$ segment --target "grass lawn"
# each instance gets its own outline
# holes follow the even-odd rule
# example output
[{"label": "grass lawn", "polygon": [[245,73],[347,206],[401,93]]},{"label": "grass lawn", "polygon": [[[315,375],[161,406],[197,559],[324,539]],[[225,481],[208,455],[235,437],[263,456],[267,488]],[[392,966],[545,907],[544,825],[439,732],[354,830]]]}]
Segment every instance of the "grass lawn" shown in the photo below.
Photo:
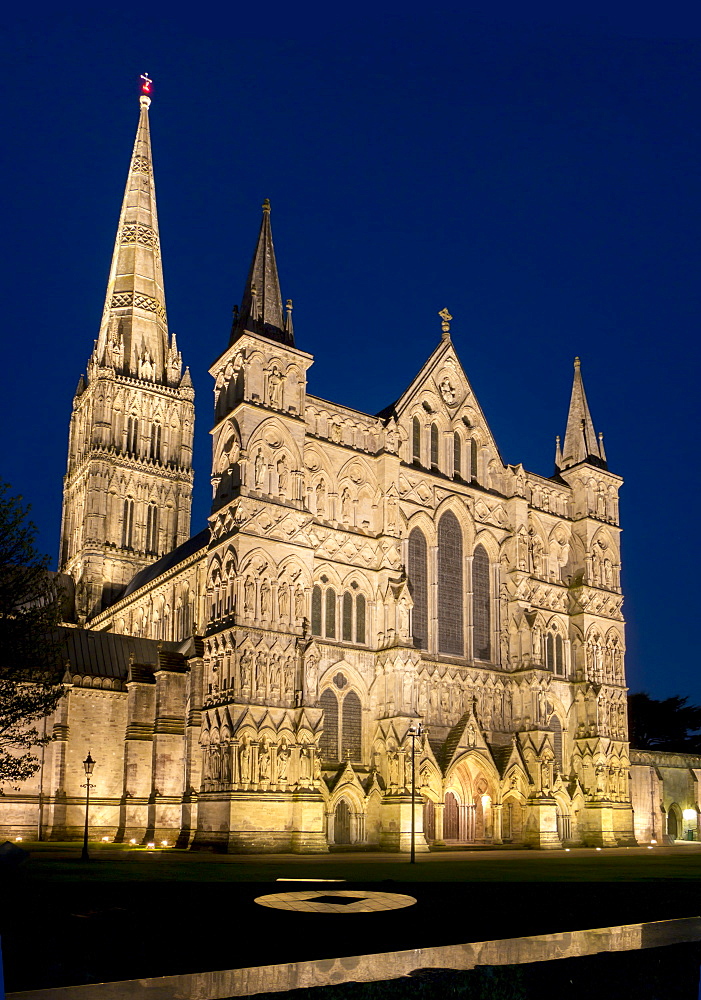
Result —
[{"label": "grass lawn", "polygon": [[[668,919],[701,914],[701,844],[610,850],[574,849],[570,851],[455,851],[419,855],[412,866],[407,856],[376,853],[250,856],[134,848],[119,845],[91,844],[91,861],[80,862],[81,844],[24,844],[31,856],[19,866],[0,865],[0,923],[7,990],[14,991],[313,960]],[[286,889],[379,888],[414,896],[415,906],[379,914],[292,914],[256,905],[256,896]],[[344,879],[341,885],[304,883],[310,879]],[[285,885],[276,879],[299,879]]]},{"label": "grass lawn", "polygon": [[549,851],[502,850],[498,851],[454,851],[417,855],[416,864],[410,864],[408,856],[382,853],[335,853],[324,855],[225,855],[164,849],[133,848],[127,845],[90,844],[91,862],[80,863],[81,844],[25,843],[19,845],[30,852],[30,858],[16,869],[12,877],[29,884],[74,881],[272,882],[279,878],[321,878],[365,882],[392,880],[406,882],[592,882],[698,880],[701,876],[701,844],[694,843],[649,849],[642,847],[610,850],[580,849]]}]

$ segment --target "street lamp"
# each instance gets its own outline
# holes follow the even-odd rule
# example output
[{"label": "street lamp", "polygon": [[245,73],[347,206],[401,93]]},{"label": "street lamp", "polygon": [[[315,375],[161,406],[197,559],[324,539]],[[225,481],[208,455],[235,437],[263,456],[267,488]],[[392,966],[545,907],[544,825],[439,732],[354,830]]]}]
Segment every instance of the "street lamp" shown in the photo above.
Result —
[{"label": "street lamp", "polygon": [[424,731],[422,723],[416,722],[411,725],[408,732],[412,740],[411,767],[411,840],[410,863],[415,863],[415,794],[416,790],[415,781],[415,741],[417,737],[421,737]]},{"label": "street lamp", "polygon": [[86,800],[85,821],[83,847],[82,851],[81,860],[86,861],[90,860],[88,850],[88,835],[89,813],[89,799],[90,789],[95,787],[90,781],[90,777],[96,762],[93,760],[89,750],[87,758],[83,762],[86,778],[86,783],[80,786],[86,788]]}]

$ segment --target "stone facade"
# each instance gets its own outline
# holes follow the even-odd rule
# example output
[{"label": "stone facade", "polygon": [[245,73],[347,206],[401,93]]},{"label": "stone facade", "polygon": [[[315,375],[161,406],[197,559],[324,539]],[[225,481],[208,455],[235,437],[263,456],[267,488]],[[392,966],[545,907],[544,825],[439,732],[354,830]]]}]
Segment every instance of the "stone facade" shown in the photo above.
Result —
[{"label": "stone facade", "polygon": [[[618,507],[619,477],[608,470],[602,438],[595,434],[577,359],[564,444],[557,443],[555,475],[541,476],[504,462],[450,338],[450,316],[443,310],[441,339],[400,399],[373,416],[307,393],[307,373],[314,359],[295,345],[291,301],[283,308],[266,202],[254,257],[228,345],[210,369],[215,384],[211,513],[207,529],[188,541],[193,393],[152,313],[149,334],[128,337],[117,309],[130,309],[127,325],[142,321],[134,294],[125,307],[119,297],[137,272],[118,234],[106,314],[87,382],[80,385],[73,418],[64,504],[63,569],[76,579],[85,627],[122,643],[133,637],[161,643],[140,665],[132,660],[108,690],[73,683],[55,721],[59,736],[80,755],[100,726],[106,743],[95,771],[108,836],[143,841],[153,837],[230,851],[326,851],[330,844],[363,844],[409,850],[414,771],[418,849],[449,843],[612,846],[635,843],[629,783]],[[129,211],[134,176],[148,159],[144,108],[122,215]],[[49,797],[65,793],[67,762],[51,772]],[[75,823],[45,820],[44,836],[74,834]],[[164,428],[160,458],[147,452],[156,421]],[[128,419],[138,420],[141,445],[130,451]],[[129,500],[134,500],[131,546],[124,544]]]}]

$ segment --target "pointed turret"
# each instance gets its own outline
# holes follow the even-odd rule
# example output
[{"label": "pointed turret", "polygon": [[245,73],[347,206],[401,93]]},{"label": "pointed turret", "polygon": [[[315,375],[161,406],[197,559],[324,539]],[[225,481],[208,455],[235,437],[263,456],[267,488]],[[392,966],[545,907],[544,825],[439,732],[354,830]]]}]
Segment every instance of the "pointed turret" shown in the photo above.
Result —
[{"label": "pointed turret", "polygon": [[[143,93],[140,99],[140,118],[126,185],[115,243],[104,310],[96,350],[97,364],[114,366],[121,373],[167,384],[174,381],[172,354],[169,359],[166,311],[148,116],[151,99]],[[178,371],[175,385],[180,380]]]},{"label": "pointed turret", "polygon": [[597,438],[588,405],[581,375],[581,363],[579,358],[574,359],[574,377],[565,437],[561,452],[560,461],[557,465],[558,472],[582,462],[588,462],[601,468],[607,468],[601,435]]},{"label": "pointed turret", "polygon": [[245,331],[256,333],[283,344],[294,346],[294,337],[292,332],[291,315],[284,317],[281,292],[274,250],[270,220],[270,203],[267,198],[263,204],[263,215],[257,243],[244,291],[240,310],[235,310],[230,345]]}]

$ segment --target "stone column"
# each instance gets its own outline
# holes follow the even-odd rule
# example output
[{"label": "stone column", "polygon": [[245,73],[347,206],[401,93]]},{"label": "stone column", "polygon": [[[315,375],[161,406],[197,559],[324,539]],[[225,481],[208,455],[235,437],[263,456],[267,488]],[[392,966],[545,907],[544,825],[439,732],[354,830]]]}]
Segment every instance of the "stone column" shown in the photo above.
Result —
[{"label": "stone column", "polygon": [[444,845],[444,818],[445,802],[436,802],[434,805],[435,831],[435,836],[434,845]]}]

